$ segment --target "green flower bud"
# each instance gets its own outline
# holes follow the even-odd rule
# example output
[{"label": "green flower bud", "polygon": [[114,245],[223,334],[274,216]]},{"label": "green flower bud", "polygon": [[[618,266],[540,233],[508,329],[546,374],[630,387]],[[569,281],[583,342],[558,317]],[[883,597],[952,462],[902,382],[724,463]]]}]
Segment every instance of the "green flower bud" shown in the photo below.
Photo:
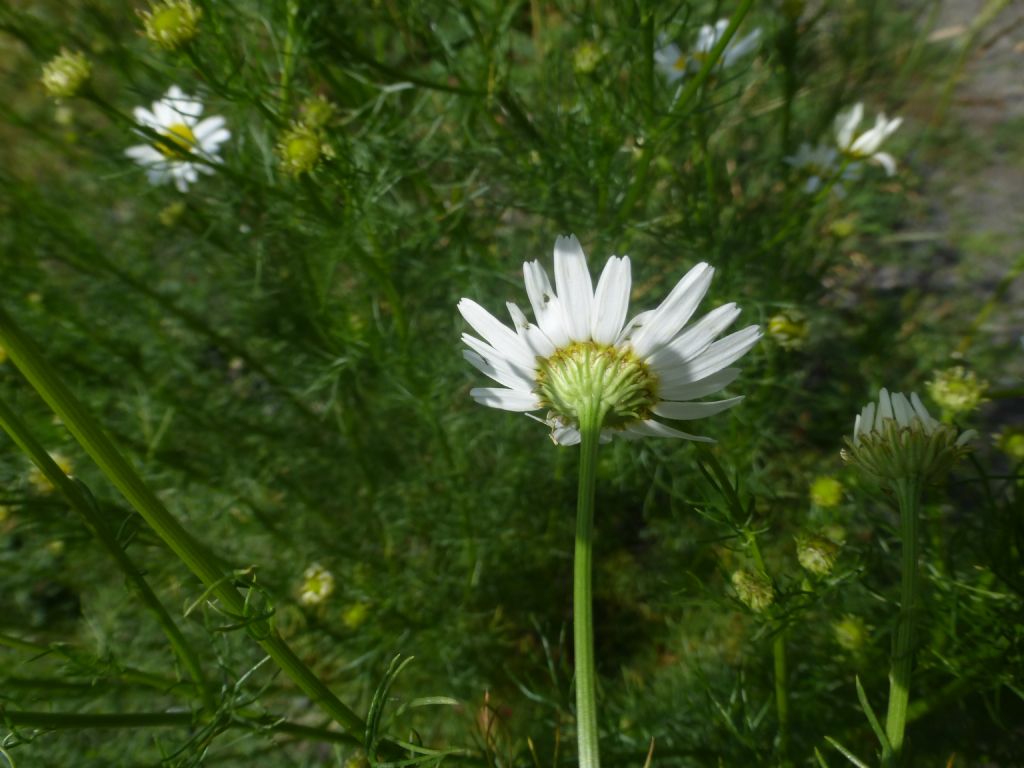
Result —
[{"label": "green flower bud", "polygon": [[847,447],[840,453],[844,459],[887,486],[898,480],[921,478],[926,481],[935,480],[945,472],[968,450],[966,443],[976,434],[970,430],[958,436],[953,428],[932,418],[916,394],[912,393],[909,400],[901,393],[890,395],[884,387],[880,392],[879,404],[869,403],[855,419],[853,438],[846,438]]},{"label": "green flower bud", "polygon": [[838,480],[829,476],[818,476],[812,482],[810,488],[810,496],[812,504],[823,509],[830,509],[838,506],[842,501],[843,486]]},{"label": "green flower bud", "polygon": [[868,629],[863,620],[857,616],[846,615],[833,625],[833,633],[838,644],[845,650],[855,655],[861,654],[865,649],[868,638]]},{"label": "green flower bud", "polygon": [[761,574],[742,569],[732,573],[731,582],[739,600],[754,612],[759,613],[764,612],[774,601],[774,590],[769,580]]},{"label": "green flower bud", "polygon": [[797,556],[800,565],[811,574],[821,577],[827,576],[833,569],[840,547],[834,542],[823,536],[811,535],[803,535],[796,538]]},{"label": "green flower bud", "polygon": [[304,124],[294,124],[282,136],[277,146],[277,152],[281,169],[290,175],[297,177],[305,173],[310,173],[318,166],[322,157],[332,155],[329,146],[323,143],[319,133]]},{"label": "green flower bud", "polygon": [[191,0],[164,0],[164,2],[150,3],[150,11],[140,11],[139,14],[143,22],[145,36],[151,41],[165,50],[173,50],[181,47],[192,41],[198,33],[198,26],[203,11],[192,4]]},{"label": "green flower bud", "polygon": [[[1024,461],[1024,429],[1016,428],[1006,428],[996,438],[996,447],[1012,459],[1016,461]],[[3,351],[0,347],[0,362],[3,362]]]},{"label": "green flower bud", "polygon": [[334,118],[335,106],[323,96],[319,95],[308,99],[302,104],[300,110],[302,117],[301,123],[315,131],[321,131]]},{"label": "green flower bud", "polygon": [[600,63],[604,55],[602,48],[595,41],[585,41],[576,47],[573,53],[573,67],[575,72],[580,75],[588,75],[593,73]]},{"label": "green flower bud", "polygon": [[41,81],[46,90],[55,98],[69,98],[76,95],[91,75],[91,64],[82,52],[71,52],[63,48],[60,54],[44,65]]},{"label": "green flower bud", "polygon": [[975,373],[959,365],[940,372],[935,372],[932,379],[927,385],[929,395],[942,410],[945,418],[972,412],[986,399],[984,395],[989,383],[984,380],[979,380]]},{"label": "green flower bud", "polygon": [[767,334],[781,347],[785,349],[800,349],[805,343],[808,336],[808,324],[805,316],[799,310],[789,309],[775,315],[768,320]]}]

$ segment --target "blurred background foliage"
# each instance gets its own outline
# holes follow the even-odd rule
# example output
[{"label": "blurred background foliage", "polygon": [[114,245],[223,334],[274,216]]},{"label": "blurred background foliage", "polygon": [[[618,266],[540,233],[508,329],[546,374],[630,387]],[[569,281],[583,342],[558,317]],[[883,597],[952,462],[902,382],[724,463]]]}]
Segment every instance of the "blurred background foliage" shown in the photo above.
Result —
[{"label": "blurred background foliage", "polygon": [[[634,258],[633,310],[651,308],[692,264],[705,259],[718,269],[705,310],[732,299],[769,331],[732,388],[746,403],[699,428],[720,441],[713,449],[656,440],[604,448],[598,477],[596,615],[603,748],[608,765],[642,765],[653,737],[655,766],[813,764],[815,747],[839,766],[829,735],[867,760],[875,743],[854,692],[856,675],[881,709],[899,573],[890,503],[845,471],[837,453],[856,413],[880,388],[922,391],[937,371],[964,364],[989,383],[988,403],[956,420],[981,431],[974,458],[928,498],[923,564],[926,593],[909,739],[918,765],[1018,765],[1024,746],[1020,466],[1021,314],[1014,301],[1020,239],[978,228],[948,226],[944,195],[999,152],[1019,163],[1024,150],[1018,115],[987,145],[966,139],[954,94],[970,58],[1016,33],[999,3],[943,36],[945,7],[933,2],[756,3],[739,32],[763,31],[757,53],[715,73],[684,104],[653,60],[665,39],[688,48],[700,27],[736,10],[730,3],[197,1],[203,13],[193,42],[168,52],[146,39],[132,3],[16,0],[1,7],[0,298],[179,519],[233,568],[251,568],[284,636],[341,698],[363,714],[393,655],[415,656],[391,690],[388,732],[433,746],[469,750],[443,762],[501,766],[571,765],[571,548],[576,477],[574,451],[550,445],[540,424],[477,407],[467,394],[481,379],[460,357],[457,299],[523,303],[521,261],[548,258],[556,234],[576,232],[596,269],[611,252]],[[0,454],[0,712],[196,712],[199,706],[157,626],[65,501],[30,475],[28,460],[5,438]],[[221,688],[221,718],[156,728],[38,729],[10,723],[4,749],[18,765],[346,765],[359,751],[319,736],[255,726],[262,714],[322,729],[328,721],[202,598],[204,591],[100,474],[8,361],[0,366],[0,394],[88,487]],[[228,121],[223,167],[185,193],[151,185],[123,151],[137,142],[130,110],[158,99],[174,83]],[[892,178],[870,165],[839,194],[805,194],[801,172],[784,161],[803,142],[831,144],[835,115],[859,100],[907,120],[887,146],[900,165]],[[279,148],[289,130],[325,101],[334,107],[318,136],[325,154],[311,173],[288,173]],[[41,66],[63,48],[85,52],[93,65],[84,95],[54,104],[39,83]],[[756,537],[776,589],[771,615],[748,610],[729,585],[732,572],[751,567],[749,536]],[[799,568],[794,537],[824,531],[844,542],[831,573],[816,578]],[[780,746],[770,648],[781,632],[789,649],[789,746]],[[334,592],[316,606],[299,603],[305,569],[317,563],[334,575]],[[452,706],[410,707],[429,695],[454,698]],[[732,490],[707,479],[712,460]],[[747,519],[729,511],[735,493]]]}]

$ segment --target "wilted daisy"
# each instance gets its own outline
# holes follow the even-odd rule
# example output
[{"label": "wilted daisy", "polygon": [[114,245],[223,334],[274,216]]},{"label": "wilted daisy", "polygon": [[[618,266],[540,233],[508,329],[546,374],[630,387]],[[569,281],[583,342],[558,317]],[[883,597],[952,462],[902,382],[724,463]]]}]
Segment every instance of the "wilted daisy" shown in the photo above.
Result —
[{"label": "wilted daisy", "polygon": [[139,124],[162,136],[151,144],[141,144],[126,149],[125,154],[144,167],[151,184],[158,185],[172,181],[180,192],[186,192],[189,185],[198,179],[199,173],[213,174],[210,164],[222,162],[218,152],[221,145],[230,138],[230,132],[226,129],[224,117],[213,116],[200,120],[203,110],[203,103],[192,97],[186,96],[178,86],[172,86],[162,99],[152,104],[152,111],[137,106],[133,113]]},{"label": "wilted daisy", "polygon": [[474,301],[463,297],[458,310],[482,339],[464,333],[465,359],[502,386],[472,389],[471,396],[482,405],[518,412],[548,411],[543,421],[552,428],[552,440],[565,446],[581,442],[580,426],[600,426],[603,438],[657,436],[707,441],[711,439],[682,432],[655,419],[692,420],[716,414],[741,402],[741,396],[710,402],[689,402],[722,390],[738,376],[739,369],[728,367],[746,353],[762,335],[754,325],[715,340],[741,313],[733,302],[718,307],[687,327],[710,285],[714,270],[704,262],[695,266],[681,279],[661,305],[626,322],[631,285],[630,257],[610,257],[594,289],[585,254],[575,236],[557,238],[554,249],[555,288],[538,261],[524,263],[525,287],[537,321],[533,324],[513,302],[507,305],[515,330],[509,328]]},{"label": "wilted daisy", "polygon": [[[702,25],[692,52],[684,53],[676,43],[668,41],[663,37],[659,39],[659,47],[654,54],[655,62],[670,82],[675,82],[689,73],[694,73],[700,69],[708,55],[722,37],[729,24],[728,19],[721,19],[713,25]],[[726,46],[718,62],[718,67],[729,67],[744,56],[752,52],[758,45],[761,33],[759,28],[742,38],[731,40]]]},{"label": "wilted daisy", "polygon": [[847,448],[842,451],[843,458],[884,482],[917,478],[933,479],[943,472],[967,450],[966,444],[976,434],[971,429],[957,436],[955,428],[933,419],[915,392],[908,398],[900,392],[890,395],[884,387],[880,392],[879,403],[869,403],[856,418],[852,439],[847,438]]},{"label": "wilted daisy", "polygon": [[858,160],[867,160],[881,165],[891,177],[895,172],[896,164],[892,156],[879,150],[883,142],[898,129],[902,122],[902,118],[888,120],[883,112],[878,115],[874,127],[857,135],[856,131],[863,117],[863,104],[857,103],[853,108],[839,115],[836,122],[836,137],[839,151],[849,159]]}]

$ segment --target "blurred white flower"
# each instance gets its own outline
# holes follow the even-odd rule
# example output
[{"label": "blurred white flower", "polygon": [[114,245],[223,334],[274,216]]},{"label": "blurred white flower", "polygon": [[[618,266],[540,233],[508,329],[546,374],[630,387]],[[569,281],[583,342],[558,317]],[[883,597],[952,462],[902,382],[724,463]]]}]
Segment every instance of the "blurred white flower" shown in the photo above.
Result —
[{"label": "blurred white flower", "polygon": [[653,436],[682,438],[710,442],[709,438],[684,433],[655,419],[690,420],[712,415],[740,403],[741,397],[709,402],[688,402],[720,391],[738,377],[739,369],[728,367],[746,353],[762,335],[760,329],[753,325],[715,341],[716,337],[733,323],[741,311],[732,303],[720,306],[685,328],[710,286],[714,270],[704,262],[693,267],[655,310],[642,312],[626,324],[631,285],[630,258],[610,257],[594,290],[585,255],[575,236],[557,238],[554,250],[555,287],[538,261],[523,263],[525,286],[537,320],[534,325],[514,303],[507,304],[515,330],[508,328],[473,300],[462,298],[458,309],[482,339],[464,333],[464,358],[503,387],[472,389],[471,396],[480,404],[515,412],[549,411],[544,419],[556,444],[569,445],[580,443],[580,421],[595,419],[602,426],[602,438]]},{"label": "blurred white flower", "polygon": [[219,147],[231,137],[223,117],[213,116],[200,120],[203,110],[202,102],[184,94],[178,86],[172,86],[162,99],[152,104],[152,110],[136,107],[133,114],[139,124],[163,136],[152,144],[140,144],[124,150],[126,155],[145,168],[150,184],[159,185],[172,181],[180,192],[186,192],[189,185],[198,179],[199,173],[213,174],[210,164],[220,163]]},{"label": "blurred white flower", "polygon": [[[675,82],[689,73],[693,73],[699,70],[710,52],[720,40],[728,26],[728,19],[721,19],[713,25],[702,25],[693,49],[690,53],[684,53],[676,43],[668,41],[664,36],[659,38],[659,47],[654,54],[655,62],[670,82]],[[718,67],[730,67],[739,59],[753,51],[759,43],[761,34],[760,29],[756,29],[745,37],[731,40],[726,46],[717,64]]]},{"label": "blurred white flower", "polygon": [[838,171],[839,165],[838,161],[839,155],[838,151],[831,147],[820,144],[813,147],[807,143],[802,143],[795,154],[786,157],[784,162],[807,175],[804,187],[804,191],[809,194],[817,192],[825,181],[831,177]]},{"label": "blurred white flower", "polygon": [[879,114],[873,127],[859,134],[855,133],[863,117],[863,104],[857,103],[854,107],[838,116],[836,122],[836,138],[839,151],[849,158],[856,160],[867,160],[881,165],[890,176],[895,173],[896,165],[894,158],[887,153],[878,151],[883,142],[898,129],[902,122],[902,118],[888,120],[883,112]]}]

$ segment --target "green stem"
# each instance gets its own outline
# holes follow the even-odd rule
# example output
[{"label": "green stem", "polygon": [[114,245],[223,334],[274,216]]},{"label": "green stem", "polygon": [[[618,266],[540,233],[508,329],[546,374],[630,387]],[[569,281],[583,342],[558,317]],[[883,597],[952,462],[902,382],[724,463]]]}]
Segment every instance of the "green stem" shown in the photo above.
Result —
[{"label": "green stem", "polygon": [[778,721],[778,734],[777,751],[780,765],[785,766],[790,765],[788,754],[790,725],[789,720],[786,642],[785,630],[780,627],[773,641],[774,679],[776,705]]},{"label": "green stem", "polygon": [[885,731],[891,748],[883,754],[883,768],[889,768],[898,764],[901,759],[908,709],[913,658],[913,627],[919,594],[918,579],[918,518],[923,485],[919,477],[897,481],[895,488],[899,505],[902,557],[900,608],[890,667],[890,689]]},{"label": "green stem", "polygon": [[576,535],[575,539],[573,617],[574,633],[576,704],[579,768],[599,768],[599,759],[592,607],[592,540],[597,457],[603,415],[598,397],[578,413],[581,436]]},{"label": "green stem", "polygon": [[201,693],[204,709],[213,713],[217,705],[211,686],[204,676],[199,660],[177,625],[106,523],[92,497],[83,485],[69,478],[35,439],[21,420],[4,401],[0,399],[0,426],[31,459],[52,485],[60,490],[74,509],[80,514],[138,592],[143,602],[155,615],[174,651],[186,668]]},{"label": "green stem", "polygon": [[[0,346],[5,348],[11,359],[28,381],[59,417],[74,437],[104,473],[167,545],[220,602],[224,612],[240,619],[249,616],[247,601],[236,588],[234,575],[224,569],[216,558],[191,536],[142,480],[83,406],[44,359],[33,342],[20,330],[9,315],[0,307]],[[306,695],[315,701],[337,722],[358,735],[365,731],[365,725],[357,715],[337,698],[296,655],[265,619],[245,622],[249,634]]]}]

